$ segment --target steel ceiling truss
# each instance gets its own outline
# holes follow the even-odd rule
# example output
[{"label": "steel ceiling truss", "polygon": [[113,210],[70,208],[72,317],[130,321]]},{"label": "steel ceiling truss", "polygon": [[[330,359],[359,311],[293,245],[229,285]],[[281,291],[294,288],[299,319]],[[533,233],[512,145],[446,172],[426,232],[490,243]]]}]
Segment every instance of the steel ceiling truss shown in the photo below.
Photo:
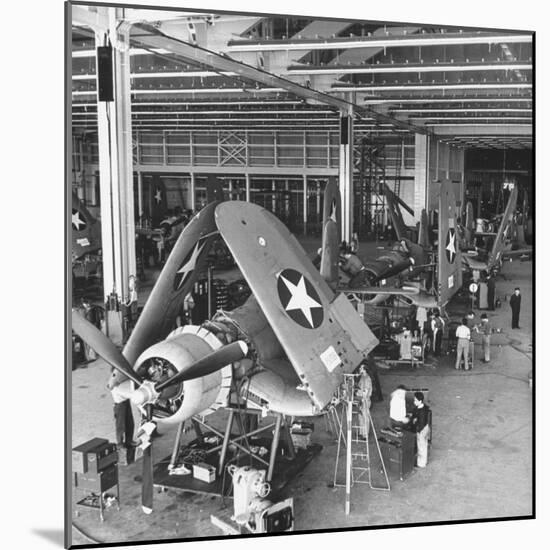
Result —
[{"label": "steel ceiling truss", "polygon": [[165,35],[152,26],[141,24],[136,26],[139,32],[133,35],[133,40],[143,47],[154,48],[165,48],[193,62],[197,62],[204,66],[209,66],[216,70],[233,72],[255,82],[259,85],[281,89],[307,101],[330,106],[342,113],[349,114],[353,113],[363,118],[368,118],[380,123],[384,123],[413,132],[425,133],[424,129],[415,127],[411,125],[376,112],[364,107],[359,107],[350,102],[310,88],[296,84],[291,81],[222,55],[187,43]]},{"label": "steel ceiling truss", "polygon": [[[207,39],[191,44],[176,20],[162,25],[145,23],[131,10],[126,10],[123,23],[132,25],[130,54],[132,59],[132,123],[141,130],[170,129],[202,129],[205,123],[228,135],[220,152],[226,163],[242,163],[245,132],[281,127],[301,130],[322,127],[334,130],[342,113],[353,113],[355,130],[369,132],[369,136],[401,136],[415,132],[433,134],[453,145],[465,146],[524,147],[531,144],[532,80],[532,54],[533,34],[529,32],[443,29],[431,27],[382,26],[378,23],[311,20],[284,33],[277,17],[263,17],[259,35],[233,40],[230,27],[223,29],[219,25],[232,25],[238,16],[227,14],[217,19],[214,26],[207,24],[211,14],[196,14],[198,24],[204,24]],[[94,131],[97,126],[93,31],[109,27],[103,14],[77,5],[71,5],[75,40],[73,44],[73,126],[76,131]],[[196,44],[211,45],[212,52]],[[235,60],[223,52],[237,53]]]},{"label": "steel ceiling truss", "polygon": [[392,48],[399,47],[463,45],[468,44],[529,43],[532,39],[532,34],[523,32],[493,32],[477,31],[475,32],[424,32],[420,34],[412,34],[392,35],[388,33],[385,37],[374,36],[318,38],[314,39],[308,38],[302,39],[296,38],[284,40],[229,40],[227,51],[231,52],[270,51],[286,50],[290,51],[301,50],[342,50],[356,48]]}]

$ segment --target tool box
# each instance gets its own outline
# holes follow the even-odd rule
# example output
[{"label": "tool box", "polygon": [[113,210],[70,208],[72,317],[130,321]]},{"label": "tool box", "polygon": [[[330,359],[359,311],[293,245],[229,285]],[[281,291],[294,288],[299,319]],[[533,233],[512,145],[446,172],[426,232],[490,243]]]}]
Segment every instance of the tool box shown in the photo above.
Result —
[{"label": "tool box", "polygon": [[75,473],[84,474],[90,472],[96,474],[118,461],[118,457],[116,445],[103,438],[94,438],[72,449],[72,468]]}]

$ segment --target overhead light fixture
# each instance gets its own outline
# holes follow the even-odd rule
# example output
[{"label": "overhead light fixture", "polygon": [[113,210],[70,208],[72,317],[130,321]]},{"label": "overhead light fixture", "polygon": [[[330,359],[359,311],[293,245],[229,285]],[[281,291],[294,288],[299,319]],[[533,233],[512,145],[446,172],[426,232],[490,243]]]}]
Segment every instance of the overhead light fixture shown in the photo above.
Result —
[{"label": "overhead light fixture", "polygon": [[[131,73],[130,78],[135,79],[162,78],[195,78],[222,77],[230,77],[239,76],[233,72],[196,71],[182,71],[180,72],[167,72],[145,73]],[[80,75],[73,75],[72,80],[82,81],[85,80],[95,80],[98,76],[95,74],[84,74]]]},{"label": "overhead light fixture", "polygon": [[426,121],[431,120],[446,120],[451,122],[465,120],[478,120],[481,122],[489,120],[489,121],[502,120],[510,121],[515,120],[531,120],[531,117],[493,117],[483,116],[475,117],[471,116],[461,117],[446,117],[429,116],[425,117],[410,117],[410,120],[422,120]]},{"label": "overhead light fixture", "polygon": [[[196,121],[199,122],[203,121],[208,123],[215,122],[230,122],[236,124],[244,124],[252,122],[279,122],[272,119],[263,117],[257,118],[245,118],[241,119],[236,117],[226,118],[210,118],[202,114],[191,117],[179,119],[174,117],[166,118],[155,118],[151,119],[141,118],[133,116],[132,121],[133,123],[137,121],[148,122],[192,122]],[[291,123],[296,122],[304,122],[327,123],[332,121],[320,118],[311,118],[308,117],[304,118],[297,118],[282,120],[280,122],[287,122]]]},{"label": "overhead light fixture", "polygon": [[[425,126],[443,126],[464,127],[474,127],[479,126],[479,124],[469,123],[454,123],[451,121],[444,123],[433,123],[425,124]],[[499,126],[507,126],[516,131],[519,128],[527,128],[531,129],[533,125],[529,124],[518,124],[500,123],[490,122],[489,126],[490,125]]]},{"label": "overhead light fixture", "polygon": [[[138,111],[132,109],[132,116],[172,115],[173,117],[182,116],[184,117],[195,116],[230,115],[236,117],[242,117],[254,115],[287,115],[291,117],[297,115],[307,116],[314,115],[322,115],[329,116],[336,119],[336,114],[328,110],[278,110],[274,111],[268,110],[252,110],[248,111],[236,110],[177,110],[146,111],[148,110]],[[96,116],[96,111],[88,113],[84,112],[75,112],[72,116]]]},{"label": "overhead light fixture", "polygon": [[[190,107],[201,106],[224,105],[222,106],[243,105],[302,105],[301,101],[286,100],[282,99],[280,100],[265,100],[233,101],[229,100],[221,102],[221,101],[183,101],[164,101],[152,102],[146,101],[132,102],[132,108],[135,108],[145,106],[188,106]],[[96,108],[98,103],[92,102],[87,103],[81,102],[71,104],[73,108]]]},{"label": "overhead light fixture", "polygon": [[[166,94],[188,94],[192,95],[211,94],[255,93],[270,93],[285,92],[286,90],[279,88],[258,88],[253,90],[245,88],[205,88],[183,89],[175,89],[132,89],[130,93],[134,95],[145,94],[151,95]],[[96,94],[96,90],[91,90],[89,91],[73,91],[71,95],[75,96],[90,95]]]},{"label": "overhead light fixture", "polygon": [[[131,48],[129,53],[132,55],[145,55],[166,54],[174,53],[172,51],[161,48],[158,48],[150,50],[139,48]],[[97,53],[95,49],[91,50],[78,50],[72,51],[72,58],[84,58],[95,57]]]},{"label": "overhead light fixture", "polygon": [[532,112],[532,109],[528,108],[501,108],[495,107],[493,108],[474,108],[436,109],[429,108],[423,109],[400,109],[392,109],[392,114],[409,113],[461,113],[472,112],[489,113],[512,112]]}]

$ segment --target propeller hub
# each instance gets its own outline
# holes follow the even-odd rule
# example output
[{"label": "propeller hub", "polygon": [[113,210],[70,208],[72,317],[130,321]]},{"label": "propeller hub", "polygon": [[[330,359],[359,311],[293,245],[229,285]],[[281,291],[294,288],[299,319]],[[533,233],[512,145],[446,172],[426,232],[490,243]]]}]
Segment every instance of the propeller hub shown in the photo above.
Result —
[{"label": "propeller hub", "polygon": [[136,406],[143,406],[150,403],[154,403],[159,397],[159,393],[155,389],[154,382],[146,380],[133,392],[130,398],[131,402]]}]

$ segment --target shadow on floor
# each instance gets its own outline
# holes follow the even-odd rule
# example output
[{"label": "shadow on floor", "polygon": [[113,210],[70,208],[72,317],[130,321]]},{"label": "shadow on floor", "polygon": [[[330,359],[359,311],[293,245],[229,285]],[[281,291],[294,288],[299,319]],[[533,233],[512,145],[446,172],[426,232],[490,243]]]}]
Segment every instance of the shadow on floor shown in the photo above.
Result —
[{"label": "shadow on floor", "polygon": [[65,546],[64,545],[64,529],[34,529],[33,532],[39,536],[61,547]]}]

